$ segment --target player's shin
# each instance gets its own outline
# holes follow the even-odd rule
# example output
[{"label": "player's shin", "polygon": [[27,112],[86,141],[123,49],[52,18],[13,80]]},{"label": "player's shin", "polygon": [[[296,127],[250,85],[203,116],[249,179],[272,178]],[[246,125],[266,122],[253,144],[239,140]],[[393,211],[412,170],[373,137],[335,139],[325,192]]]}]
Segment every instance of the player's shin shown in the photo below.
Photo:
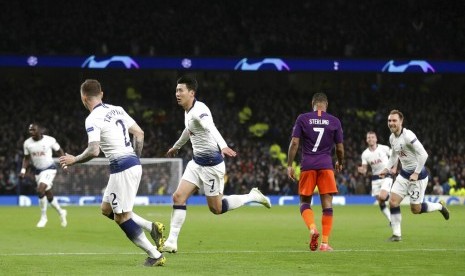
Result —
[{"label": "player's shin", "polygon": [[45,195],[40,196],[39,194],[39,206],[41,210],[41,215],[44,217],[46,217],[47,203],[48,205],[47,198],[45,196]]},{"label": "player's shin", "polygon": [[141,227],[136,224],[132,219],[130,219],[119,225],[121,229],[125,232],[126,236],[137,246],[145,251],[152,258],[158,258],[162,255],[156,248],[156,247],[152,245],[145,235]]},{"label": "player's shin", "polygon": [[322,223],[322,243],[324,243],[328,244],[330,234],[332,229],[333,221],[333,209],[331,208],[325,208],[324,210],[323,208]]},{"label": "player's shin", "polygon": [[421,212],[419,213],[427,213],[437,211],[442,209],[442,205],[439,203],[435,203],[426,201],[422,203],[421,208]]},{"label": "player's shin", "polygon": [[391,226],[393,234],[394,235],[400,237],[401,235],[401,223],[402,219],[400,207],[398,206],[396,207],[392,207],[390,208],[391,218]]},{"label": "player's shin", "polygon": [[177,243],[178,236],[185,220],[187,211],[186,212],[187,207],[184,205],[173,205],[173,209],[171,217],[170,227],[170,231],[168,239],[167,238],[168,243]]},{"label": "player's shin", "polygon": [[152,229],[152,222],[145,219],[136,214],[137,213],[132,212],[132,218],[134,222],[145,230],[147,231],[151,231]]}]

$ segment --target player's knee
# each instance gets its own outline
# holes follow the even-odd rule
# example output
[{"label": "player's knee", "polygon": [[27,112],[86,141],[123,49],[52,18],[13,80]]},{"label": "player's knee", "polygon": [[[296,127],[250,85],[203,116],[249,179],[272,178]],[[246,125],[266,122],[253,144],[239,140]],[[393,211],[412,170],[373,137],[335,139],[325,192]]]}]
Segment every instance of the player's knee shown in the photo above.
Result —
[{"label": "player's knee", "polygon": [[101,206],[101,211],[102,215],[103,215],[109,218],[109,219],[114,220],[114,214],[112,208],[106,203],[102,203]]},{"label": "player's knee", "polygon": [[114,220],[114,215],[113,211],[110,211],[110,212],[106,210],[102,209],[101,212],[102,210],[102,215],[106,216],[107,217],[112,220]]},{"label": "player's knee", "polygon": [[184,204],[183,199],[184,197],[179,193],[175,192],[174,194],[173,192],[172,198],[173,202],[175,205],[179,205]]},{"label": "player's knee", "polygon": [[219,210],[217,207],[213,206],[209,206],[209,209],[213,214],[218,215],[222,214],[222,212],[221,207]]},{"label": "player's knee", "polygon": [[421,212],[421,205],[411,205],[410,208],[412,213],[415,214],[420,214]]}]

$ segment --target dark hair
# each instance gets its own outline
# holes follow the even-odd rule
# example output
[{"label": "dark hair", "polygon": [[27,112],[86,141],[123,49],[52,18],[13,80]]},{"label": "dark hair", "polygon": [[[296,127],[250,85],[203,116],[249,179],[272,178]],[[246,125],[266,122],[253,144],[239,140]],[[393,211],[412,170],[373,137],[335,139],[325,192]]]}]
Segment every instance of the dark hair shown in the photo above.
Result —
[{"label": "dark hair", "polygon": [[320,92],[313,94],[312,102],[313,104],[323,102],[327,103],[328,101],[326,94],[321,92]]},{"label": "dark hair", "polygon": [[84,94],[88,96],[97,96],[101,91],[101,87],[100,83],[96,80],[92,79],[86,79],[81,85],[81,90],[83,93]]},{"label": "dark hair", "polygon": [[177,84],[185,84],[188,90],[192,90],[196,92],[197,92],[198,87],[198,83],[195,77],[188,75],[183,75],[185,76],[181,76],[177,81]]},{"label": "dark hair", "polygon": [[403,121],[404,117],[403,113],[401,111],[394,109],[395,110],[391,110],[390,115],[396,114],[398,115],[400,120]]},{"label": "dark hair", "polygon": [[367,132],[367,136],[369,134],[375,134],[373,135],[377,136],[376,132],[375,132],[371,130]]},{"label": "dark hair", "polygon": [[40,134],[44,134],[46,131],[46,129],[39,123],[36,121],[34,121],[30,123],[28,127],[28,131],[32,127],[34,126]]},{"label": "dark hair", "polygon": [[41,124],[40,125],[37,121],[33,121],[29,124],[29,128],[31,126],[36,126],[37,128],[41,128],[42,127]]}]

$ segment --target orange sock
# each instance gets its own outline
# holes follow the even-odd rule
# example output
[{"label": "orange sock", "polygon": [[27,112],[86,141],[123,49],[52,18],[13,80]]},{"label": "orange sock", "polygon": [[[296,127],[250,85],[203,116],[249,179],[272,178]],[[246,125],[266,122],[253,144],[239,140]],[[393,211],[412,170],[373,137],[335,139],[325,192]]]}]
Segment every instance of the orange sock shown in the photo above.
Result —
[{"label": "orange sock", "polygon": [[329,237],[332,229],[333,219],[333,209],[331,208],[327,208],[323,210],[322,221],[322,243],[328,243],[329,241]]},{"label": "orange sock", "polygon": [[315,228],[314,212],[313,211],[308,203],[303,203],[300,208],[301,214],[302,217],[308,229]]}]

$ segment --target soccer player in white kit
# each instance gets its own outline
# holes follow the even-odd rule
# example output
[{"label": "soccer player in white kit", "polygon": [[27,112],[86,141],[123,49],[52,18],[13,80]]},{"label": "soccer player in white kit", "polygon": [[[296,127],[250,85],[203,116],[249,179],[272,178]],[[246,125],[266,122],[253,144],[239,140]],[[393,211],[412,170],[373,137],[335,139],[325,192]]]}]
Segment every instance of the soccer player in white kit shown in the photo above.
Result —
[{"label": "soccer player in white kit", "polygon": [[[88,79],[81,86],[81,99],[84,106],[90,111],[90,115],[86,118],[85,125],[88,136],[88,147],[79,155],[75,156],[67,154],[59,159],[63,168],[79,163],[84,163],[98,156],[101,149],[110,162],[110,176],[103,197],[101,206],[102,214],[114,220],[134,244],[146,252],[148,256],[144,264],[146,266],[161,266],[165,264],[165,258],[158,250],[163,246],[163,224],[158,222],[152,223],[132,212],[142,173],[140,159],[144,141],[144,132],[139,126],[126,112],[122,107],[102,103],[103,94],[100,83],[96,80]],[[155,246],[149,241],[142,229],[149,231],[155,242]],[[131,144],[130,133],[134,138]]]},{"label": "soccer player in white kit", "polygon": [[39,201],[39,206],[41,210],[41,217],[36,226],[40,228],[45,227],[48,221],[47,214],[47,208],[48,202],[57,211],[60,217],[62,227],[67,227],[67,211],[61,208],[57,200],[52,193],[53,181],[57,172],[57,167],[53,160],[53,154],[52,150],[59,154],[60,157],[65,154],[55,138],[44,134],[42,128],[36,123],[30,124],[28,129],[30,136],[23,144],[24,154],[21,171],[18,177],[23,178],[29,165],[31,162],[34,167],[35,180],[37,184],[37,189]]},{"label": "soccer player in white kit", "polygon": [[413,214],[430,213],[428,212],[439,211],[447,221],[449,218],[449,212],[444,201],[436,203],[424,201],[424,196],[428,181],[428,174],[424,166],[428,157],[428,155],[423,146],[414,133],[402,126],[404,115],[398,110],[392,110],[388,117],[388,126],[392,134],[389,138],[392,150],[392,154],[385,169],[379,175],[386,175],[390,172],[395,173],[395,167],[400,159],[402,167],[392,187],[390,199],[391,225],[393,234],[389,239],[389,241],[397,242],[402,240],[401,235],[401,224],[402,218],[400,210],[400,204],[404,197],[409,196],[410,202],[410,208]]},{"label": "soccer player in white kit", "polygon": [[365,176],[370,165],[372,173],[371,179],[372,187],[371,195],[375,197],[378,202],[381,211],[390,222],[390,213],[389,209],[386,205],[386,202],[389,198],[389,194],[393,181],[391,175],[383,175],[383,178],[379,175],[387,166],[388,161],[391,154],[391,150],[388,146],[377,143],[377,136],[375,132],[369,131],[366,135],[366,141],[368,145],[368,148],[364,150],[361,156],[362,162],[357,171]]},{"label": "soccer player in white kit", "polygon": [[188,198],[203,186],[209,208],[212,213],[218,215],[237,208],[251,202],[257,202],[271,209],[271,202],[257,188],[253,188],[249,194],[223,196],[225,164],[222,156],[236,157],[236,152],[229,147],[215,126],[210,109],[202,102],[198,101],[195,97],[198,86],[196,78],[189,76],[183,76],[177,80],[176,95],[177,102],[185,111],[185,128],[180,137],[166,155],[171,157],[176,155],[179,149],[190,139],[193,149],[193,160],[189,161],[181,180],[173,196],[173,208],[171,218],[169,237],[164,244],[162,251],[173,253],[177,252],[178,236],[186,217],[186,203]]}]

